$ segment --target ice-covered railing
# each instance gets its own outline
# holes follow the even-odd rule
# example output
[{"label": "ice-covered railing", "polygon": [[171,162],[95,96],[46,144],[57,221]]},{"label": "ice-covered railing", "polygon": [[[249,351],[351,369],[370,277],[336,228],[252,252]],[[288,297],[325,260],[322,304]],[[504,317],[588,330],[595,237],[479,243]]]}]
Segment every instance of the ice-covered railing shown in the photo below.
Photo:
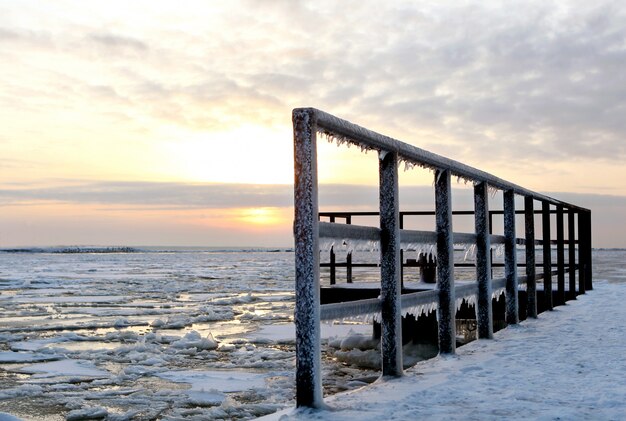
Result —
[{"label": "ice-covered railing", "polygon": [[[302,108],[293,110],[295,182],[294,186],[295,208],[294,232],[295,242],[296,298],[295,318],[296,330],[296,406],[323,406],[321,383],[320,320],[362,314],[380,313],[382,376],[397,376],[402,374],[402,346],[401,317],[403,312],[415,308],[425,311],[436,308],[438,324],[439,348],[441,353],[454,353],[456,344],[455,324],[456,298],[465,298],[476,305],[478,338],[491,338],[493,334],[492,292],[505,288],[506,322],[513,325],[519,321],[518,284],[525,281],[528,299],[527,310],[528,317],[536,317],[537,309],[536,280],[544,278],[545,308],[552,309],[552,275],[558,275],[558,292],[564,292],[564,219],[567,214],[570,262],[575,261],[575,242],[578,246],[579,294],[591,286],[591,219],[589,210],[534,192],[469,166],[371,131],[313,108]],[[379,227],[320,222],[318,218],[317,137],[318,133],[338,142],[357,145],[360,149],[377,151],[379,158]],[[380,252],[380,297],[373,299],[320,306],[320,241],[331,242],[376,243]],[[435,199],[435,232],[401,229],[399,221],[398,166],[402,162],[407,168],[420,167],[434,171]],[[435,290],[402,295],[400,284],[400,258],[401,242],[413,243],[430,242],[436,245],[437,269],[437,286]],[[473,183],[475,232],[470,234],[454,233],[452,223],[451,176]],[[454,287],[454,245],[455,241],[476,244],[476,283]],[[526,276],[520,278],[517,273],[517,243],[515,224],[515,195],[524,197]],[[489,194],[495,191],[503,191],[504,236],[492,237],[490,233]],[[542,203],[543,273],[538,275],[535,270],[535,200]],[[504,243],[504,278],[491,280],[491,241]],[[554,209],[556,216],[556,241],[557,271],[552,271],[551,218]],[[570,272],[570,293],[576,289],[575,280]]]}]

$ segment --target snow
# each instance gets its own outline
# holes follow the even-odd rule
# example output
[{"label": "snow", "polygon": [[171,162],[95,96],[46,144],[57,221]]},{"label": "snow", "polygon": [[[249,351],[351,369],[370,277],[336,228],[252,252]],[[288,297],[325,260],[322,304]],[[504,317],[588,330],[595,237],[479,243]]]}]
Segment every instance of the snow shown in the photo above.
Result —
[{"label": "snow", "polygon": [[86,361],[65,359],[63,360],[34,364],[17,369],[18,373],[35,374],[34,378],[59,377],[72,377],[85,379],[106,377],[110,374],[105,371],[97,369],[94,364]]},{"label": "snow", "polygon": [[331,410],[288,409],[262,419],[269,420],[393,420],[416,419],[442,420],[561,419],[575,420],[598,419],[626,419],[626,361],[623,356],[626,345],[626,306],[622,305],[626,297],[626,288],[624,284],[596,281],[593,290],[564,306],[556,307],[554,311],[541,313],[536,320],[527,320],[496,333],[493,340],[478,340],[459,348],[455,356],[442,356],[421,362],[405,372],[405,377],[391,380],[379,380],[373,384],[354,391],[334,395],[324,400]]},{"label": "snow", "polygon": [[38,354],[30,352],[0,351],[0,363],[25,363],[47,361],[55,360],[63,358],[62,356],[51,354],[48,355],[44,354]]}]

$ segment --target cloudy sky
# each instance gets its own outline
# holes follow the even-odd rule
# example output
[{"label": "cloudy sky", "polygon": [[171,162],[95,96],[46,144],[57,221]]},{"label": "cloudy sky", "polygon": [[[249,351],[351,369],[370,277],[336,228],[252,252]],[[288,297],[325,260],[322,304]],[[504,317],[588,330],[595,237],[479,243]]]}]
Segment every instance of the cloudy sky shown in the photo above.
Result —
[{"label": "cloudy sky", "polygon": [[[287,1],[62,1],[0,0],[0,247],[68,244],[115,245],[229,245],[289,246],[291,242],[293,159],[291,112],[294,107],[313,106],[395,138],[486,170],[511,182],[593,209],[595,247],[626,247],[626,170],[622,164],[626,155],[626,6],[621,2],[531,1],[515,2]],[[319,146],[323,209],[375,209],[377,158],[321,141]],[[412,193],[400,197],[404,208],[431,208],[432,174],[424,171],[403,171],[401,181]]]}]

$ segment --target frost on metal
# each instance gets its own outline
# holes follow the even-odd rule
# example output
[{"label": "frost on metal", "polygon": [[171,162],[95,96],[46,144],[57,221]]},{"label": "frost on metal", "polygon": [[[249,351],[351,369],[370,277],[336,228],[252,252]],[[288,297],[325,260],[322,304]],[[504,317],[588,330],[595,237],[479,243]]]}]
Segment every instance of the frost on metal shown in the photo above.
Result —
[{"label": "frost on metal", "polygon": [[498,288],[493,290],[492,293],[492,299],[499,299],[501,295],[505,294],[505,289],[504,287],[502,288]]},{"label": "frost on metal", "polygon": [[456,347],[456,339],[454,273],[454,259],[451,194],[450,171],[437,171],[435,178],[435,197],[436,219],[437,245],[437,288],[439,295],[439,311],[437,311],[439,336],[439,352],[453,354]]},{"label": "frost on metal", "polygon": [[403,367],[402,360],[402,334],[401,311],[401,279],[399,212],[398,178],[397,167],[397,153],[388,152],[379,164],[380,245],[381,291],[382,318],[381,327],[382,370],[384,376],[398,376],[402,374]]},{"label": "frost on metal", "polygon": [[296,406],[318,407],[322,405],[320,338],[319,255],[318,232],[318,204],[315,124],[309,110],[294,110],[293,115],[294,137],[294,204],[295,276],[296,301],[294,319],[296,330]]},{"label": "frost on metal", "polygon": [[351,253],[358,251],[372,252],[379,251],[379,242],[377,241],[353,239],[331,239],[325,238],[319,240],[319,250],[322,252],[330,252],[332,248],[336,253],[340,252]]},{"label": "frost on metal", "polygon": [[417,318],[423,315],[427,315],[434,311],[436,312],[438,308],[438,304],[435,302],[431,302],[433,303],[422,304],[406,308],[402,310],[402,315],[403,317],[408,314],[412,315]]},{"label": "frost on metal", "polygon": [[517,278],[517,260],[515,208],[515,193],[511,190],[504,191],[504,232],[506,240],[505,243],[505,266],[506,288],[506,320],[508,324],[515,324],[519,323],[518,285]]},{"label": "frost on metal", "polygon": [[368,152],[375,149],[366,145],[365,145],[350,137],[339,134],[325,129],[318,128],[318,133],[330,143],[333,143],[340,147],[344,145],[349,148],[353,145],[359,148],[361,152],[367,153]]},{"label": "frost on metal", "polygon": [[463,297],[457,297],[455,301],[455,305],[456,311],[459,311],[461,307],[464,302],[469,306],[473,306],[475,307],[477,302],[477,298],[475,294],[473,294]]}]

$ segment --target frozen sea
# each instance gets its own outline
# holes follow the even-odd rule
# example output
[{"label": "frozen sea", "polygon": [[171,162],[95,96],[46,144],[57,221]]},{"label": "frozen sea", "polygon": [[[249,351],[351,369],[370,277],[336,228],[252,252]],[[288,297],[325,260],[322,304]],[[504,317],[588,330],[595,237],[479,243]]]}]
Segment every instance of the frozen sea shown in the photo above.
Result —
[{"label": "frozen sea", "polygon": [[[4,250],[0,252],[0,412],[15,414],[23,419],[52,420],[100,414],[112,419],[249,419],[291,405],[294,394],[294,255],[291,250],[241,249],[154,249],[48,248],[42,249]],[[346,366],[327,356],[327,394],[355,387],[375,378],[375,372]],[[322,326],[323,338],[339,338],[354,333],[371,333],[371,325],[353,322]]]},{"label": "frozen sea", "polygon": [[[0,251],[0,413],[13,414],[24,420],[58,420],[88,418],[149,420],[251,419],[293,405],[295,360],[293,339],[294,277],[293,252],[289,250],[241,249],[161,249],[111,250],[82,248]],[[342,338],[357,334],[370,335],[371,325],[361,322],[343,322],[322,326],[324,341],[324,386],[326,395],[361,387],[376,379],[378,371],[352,365],[344,356],[356,352],[366,364],[369,357],[360,350],[339,349]],[[594,250],[594,276],[616,283],[626,283],[625,250]],[[375,282],[375,272],[358,275]]]}]

